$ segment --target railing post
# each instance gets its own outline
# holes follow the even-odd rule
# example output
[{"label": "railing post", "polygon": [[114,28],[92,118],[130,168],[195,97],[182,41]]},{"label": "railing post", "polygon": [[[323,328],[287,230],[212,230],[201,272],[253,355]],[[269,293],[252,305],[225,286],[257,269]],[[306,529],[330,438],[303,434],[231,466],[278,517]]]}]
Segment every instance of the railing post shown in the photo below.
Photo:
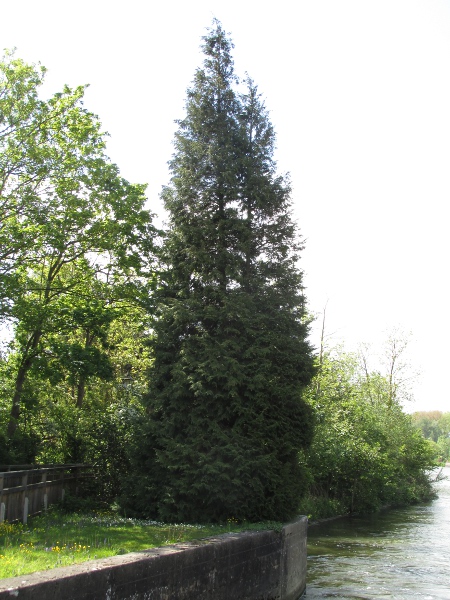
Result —
[{"label": "railing post", "polygon": [[41,482],[43,483],[43,497],[44,511],[46,512],[48,508],[48,504],[47,485],[47,472],[46,470],[42,472]]},{"label": "railing post", "polygon": [[28,476],[28,471],[24,471],[22,476],[23,498],[23,524],[27,524],[28,511],[29,501],[27,496]]},{"label": "railing post", "polygon": [[0,523],[4,522],[5,518],[6,506],[4,502],[1,500],[3,500],[2,496],[2,492],[4,488],[4,474],[0,472]]},{"label": "railing post", "polygon": [[64,468],[62,468],[61,471],[61,500],[63,503],[65,495],[64,482]]},{"label": "railing post", "polygon": [[26,525],[27,523],[28,514],[29,510],[29,498],[27,497],[25,497],[24,503],[23,520],[23,524]]}]

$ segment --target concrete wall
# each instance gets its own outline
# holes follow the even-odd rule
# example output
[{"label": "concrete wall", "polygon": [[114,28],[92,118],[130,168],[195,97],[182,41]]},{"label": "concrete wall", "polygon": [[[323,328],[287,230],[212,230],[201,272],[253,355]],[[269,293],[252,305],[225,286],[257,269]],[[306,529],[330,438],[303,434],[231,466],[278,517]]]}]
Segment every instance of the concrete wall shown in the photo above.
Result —
[{"label": "concrete wall", "polygon": [[16,598],[24,600],[253,600],[298,600],[305,590],[306,582],[306,557],[307,517],[300,517],[295,521],[286,525],[280,533],[269,531],[226,534],[199,542],[175,545],[98,560],[71,566],[14,578],[0,580],[0,600]]}]

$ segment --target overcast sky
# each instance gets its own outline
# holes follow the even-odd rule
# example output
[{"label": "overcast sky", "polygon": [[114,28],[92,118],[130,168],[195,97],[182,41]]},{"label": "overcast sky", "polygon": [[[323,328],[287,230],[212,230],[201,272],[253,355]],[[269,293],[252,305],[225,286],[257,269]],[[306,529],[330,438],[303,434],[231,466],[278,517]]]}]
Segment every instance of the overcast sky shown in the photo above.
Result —
[{"label": "overcast sky", "polygon": [[[302,258],[310,310],[319,316],[327,302],[326,328],[330,344],[344,343],[350,351],[360,342],[373,343],[374,351],[394,327],[413,334],[409,349],[413,369],[422,371],[414,392],[416,400],[407,410],[450,410],[447,386],[450,341],[448,244],[450,179],[450,0],[278,0],[266,8],[254,0],[173,0],[164,4],[156,1],[69,0],[0,0],[0,48],[17,47],[17,55],[29,62],[40,62],[48,68],[46,95],[60,90],[65,82],[71,86],[89,83],[84,106],[98,115],[109,134],[108,153],[129,181],[148,183],[149,209],[162,216],[159,191],[168,180],[166,164],[171,155],[175,119],[183,116],[185,93],[201,60],[200,38],[216,16],[235,42],[234,58],[238,76],[248,72],[264,95],[277,134],[279,171],[291,173],[296,218],[306,243]],[[319,325],[311,332],[314,345],[319,343]]]}]

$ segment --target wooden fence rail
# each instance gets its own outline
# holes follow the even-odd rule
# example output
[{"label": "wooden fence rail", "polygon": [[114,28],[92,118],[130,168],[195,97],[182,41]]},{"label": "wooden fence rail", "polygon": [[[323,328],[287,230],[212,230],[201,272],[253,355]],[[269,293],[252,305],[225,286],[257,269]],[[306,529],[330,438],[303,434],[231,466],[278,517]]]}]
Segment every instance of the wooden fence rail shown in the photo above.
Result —
[{"label": "wooden fence rail", "polygon": [[10,522],[20,520],[26,525],[28,516],[35,515],[47,509],[50,504],[63,500],[65,493],[69,491],[73,494],[77,494],[80,481],[89,466],[80,464],[67,464],[65,465],[37,467],[17,470],[18,468],[31,465],[0,465],[0,523],[6,520]]}]

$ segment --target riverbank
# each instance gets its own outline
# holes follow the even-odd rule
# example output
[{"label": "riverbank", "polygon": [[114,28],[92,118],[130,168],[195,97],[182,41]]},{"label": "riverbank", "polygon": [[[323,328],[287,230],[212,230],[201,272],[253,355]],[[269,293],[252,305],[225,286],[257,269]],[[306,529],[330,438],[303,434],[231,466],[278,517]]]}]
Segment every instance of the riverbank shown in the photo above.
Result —
[{"label": "riverbank", "polygon": [[329,522],[348,517],[352,516],[348,513],[346,514],[337,515],[322,519],[311,520],[308,520],[308,528],[313,526],[318,525]]},{"label": "riverbank", "polygon": [[[332,498],[308,496],[302,503],[300,513],[308,515],[308,520],[309,526],[324,523],[338,519],[358,516],[366,514],[375,514],[390,509],[414,505],[429,501],[435,498],[434,484],[440,480],[440,476],[442,469],[450,467],[450,462],[445,465],[436,467],[423,476],[426,478],[426,485],[422,485],[421,492],[416,495],[416,497],[409,501],[402,501],[387,503],[375,509],[362,510],[350,512],[343,511],[344,507],[342,503]],[[435,472],[435,477],[431,477]]]}]

